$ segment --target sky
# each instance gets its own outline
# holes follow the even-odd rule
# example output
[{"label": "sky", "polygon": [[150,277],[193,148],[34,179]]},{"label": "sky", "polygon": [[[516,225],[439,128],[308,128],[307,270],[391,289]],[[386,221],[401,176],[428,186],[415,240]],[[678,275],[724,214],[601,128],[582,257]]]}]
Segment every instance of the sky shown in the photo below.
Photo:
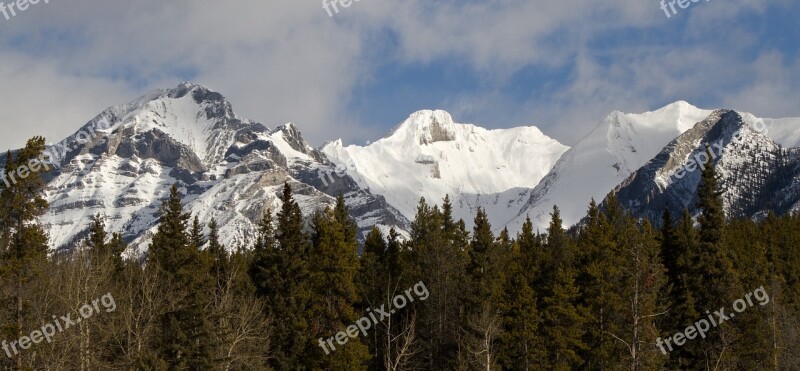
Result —
[{"label": "sky", "polygon": [[346,8],[340,3],[326,12],[322,0],[193,1],[42,0],[6,18],[0,9],[0,147],[19,149],[30,136],[44,135],[50,144],[61,140],[108,107],[129,102],[151,90],[176,87],[182,80],[204,85],[225,95],[239,115],[274,127],[291,121],[315,147],[341,137],[346,144],[362,144],[382,137],[416,110],[441,108],[450,112],[456,121],[495,129],[531,125],[567,145],[573,145],[613,111],[646,112],[682,99],[702,108],[731,108],[773,118],[800,116],[797,88],[800,84],[800,2],[788,0],[717,0],[688,2],[689,8],[663,11],[659,0],[482,0],[355,0]]}]

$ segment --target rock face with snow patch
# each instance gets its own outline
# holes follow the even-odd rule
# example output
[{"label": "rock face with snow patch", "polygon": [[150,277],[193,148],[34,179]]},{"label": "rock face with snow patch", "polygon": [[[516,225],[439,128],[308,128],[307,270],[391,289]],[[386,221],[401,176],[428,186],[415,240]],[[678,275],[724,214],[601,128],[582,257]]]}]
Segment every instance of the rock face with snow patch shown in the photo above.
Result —
[{"label": "rock face with snow patch", "polygon": [[421,196],[430,204],[440,204],[446,194],[453,200],[455,218],[463,218],[469,226],[478,207],[486,209],[493,221],[497,221],[499,226],[515,215],[524,200],[520,198],[520,193],[537,185],[568,147],[545,135],[536,127],[490,130],[472,125],[454,123],[448,112],[424,110],[414,113],[387,136],[365,147],[355,145],[343,147],[339,141],[328,144],[322,150],[333,162],[347,169],[347,173],[364,189],[382,195],[408,219],[413,219]]},{"label": "rock face with snow patch", "polygon": [[358,188],[355,182],[345,176],[333,184],[322,185],[318,174],[334,171],[333,166],[323,154],[306,143],[294,125],[288,124],[271,131],[265,125],[238,117],[223,96],[201,86],[185,83],[174,89],[153,92],[129,104],[109,108],[86,126],[92,126],[101,121],[107,123],[91,141],[74,144],[59,163],[60,168],[47,176],[46,198],[52,207],[42,220],[49,228],[52,245],[61,248],[71,247],[85,235],[91,218],[95,214],[105,215],[110,229],[122,232],[138,251],[144,250],[157,222],[159,207],[173,182],[179,184],[188,211],[206,221],[214,218],[218,221],[223,242],[230,248],[250,245],[254,237],[256,223],[267,209],[276,212],[281,207],[280,196],[285,181],[290,184],[305,215],[311,215],[315,210],[334,204],[334,195],[343,194],[357,221],[364,230],[375,225],[404,229],[409,222],[379,196]]},{"label": "rock face with snow patch", "polygon": [[543,230],[548,226],[553,206],[558,205],[565,225],[571,225],[578,222],[584,215],[592,198],[600,202],[612,189],[645,164],[676,136],[692,128],[694,124],[706,118],[713,111],[703,110],[681,101],[672,104],[655,111],[641,114],[612,113],[589,134],[562,156],[552,170],[530,193],[529,198],[519,212],[508,224],[509,230],[519,230],[527,217],[531,218],[535,228]]},{"label": "rock face with snow patch", "polygon": [[731,218],[748,218],[764,216],[769,210],[779,213],[797,211],[800,194],[798,183],[800,172],[800,157],[796,148],[785,148],[770,138],[768,123],[751,115],[729,110],[718,110],[670,143],[656,156],[617,187],[615,191],[621,203],[635,215],[658,222],[664,209],[669,209],[673,215],[678,215],[687,207],[693,215],[697,213],[697,192],[703,168],[712,165],[718,175],[726,215]]},{"label": "rock face with snow patch", "polygon": [[[128,104],[109,108],[83,127],[65,146],[58,146],[56,169],[45,174],[47,199],[51,206],[43,220],[50,232],[52,246],[70,248],[86,235],[92,215],[103,214],[111,231],[120,231],[138,253],[145,250],[158,222],[159,208],[171,185],[178,183],[188,211],[205,221],[217,219],[223,241],[229,248],[252,245],[256,223],[266,210],[278,211],[283,183],[290,183],[305,216],[332,204],[336,195],[343,194],[362,236],[374,225],[386,232],[393,227],[406,236],[421,196],[430,204],[440,204],[445,195],[451,195],[454,217],[471,225],[477,207],[485,210],[496,232],[507,227],[512,234],[518,232],[527,216],[539,231],[547,227],[553,205],[559,205],[566,226],[580,221],[591,198],[601,201],[612,189],[633,213],[658,221],[664,206],[677,213],[695,203],[699,170],[678,178],[672,174],[704,151],[703,143],[722,141],[725,153],[713,162],[722,177],[726,209],[730,216],[758,217],[771,210],[781,213],[800,210],[800,119],[763,119],[729,110],[706,111],[678,101],[658,110],[641,114],[613,113],[571,149],[531,127],[489,130],[473,125],[456,123],[446,111],[417,111],[385,137],[367,146],[344,146],[339,139],[318,150],[307,144],[297,126],[288,124],[271,129],[260,123],[238,117],[223,96],[199,85],[184,83],[174,89],[154,91]],[[748,127],[765,126],[769,132],[755,132]],[[741,142],[732,141],[737,130],[745,136]],[[77,135],[95,130],[96,136]]]}]

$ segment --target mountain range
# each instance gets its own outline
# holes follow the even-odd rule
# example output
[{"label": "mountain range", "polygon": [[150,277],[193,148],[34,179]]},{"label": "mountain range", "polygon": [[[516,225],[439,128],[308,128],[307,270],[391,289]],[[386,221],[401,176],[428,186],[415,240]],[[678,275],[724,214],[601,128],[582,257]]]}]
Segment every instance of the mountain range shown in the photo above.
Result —
[{"label": "mountain range", "polygon": [[45,196],[51,207],[42,220],[49,232],[51,245],[60,249],[73,247],[86,235],[92,215],[103,214],[110,229],[121,232],[136,254],[145,250],[156,227],[159,207],[172,184],[178,183],[187,211],[205,221],[216,218],[224,244],[232,249],[252,244],[256,222],[268,209],[274,213],[281,207],[280,194],[284,183],[288,181],[305,215],[335,203],[335,196],[343,194],[362,235],[375,225],[385,232],[392,228],[407,236],[421,196],[430,204],[440,204],[449,195],[455,214],[470,227],[476,208],[484,208],[496,232],[505,228],[515,234],[528,217],[540,231],[547,227],[554,204],[559,207],[566,226],[580,222],[592,198],[601,203],[612,191],[633,214],[657,221],[665,207],[677,213],[694,206],[700,170],[689,171],[694,159],[705,154],[707,143],[723,149],[711,162],[721,176],[726,212],[731,217],[761,217],[770,211],[785,213],[800,210],[800,118],[767,119],[728,109],[704,110],[681,100],[651,112],[637,114],[613,112],[570,149],[533,126],[490,130],[474,125],[456,123],[448,112],[436,110],[417,111],[384,137],[365,146],[347,145],[336,139],[317,149],[306,142],[296,124],[273,127],[238,116],[224,96],[198,84],[182,83],[177,88],[151,92],[129,103],[109,108],[78,129],[96,128],[96,136],[75,141],[53,170],[43,175],[46,182]]}]

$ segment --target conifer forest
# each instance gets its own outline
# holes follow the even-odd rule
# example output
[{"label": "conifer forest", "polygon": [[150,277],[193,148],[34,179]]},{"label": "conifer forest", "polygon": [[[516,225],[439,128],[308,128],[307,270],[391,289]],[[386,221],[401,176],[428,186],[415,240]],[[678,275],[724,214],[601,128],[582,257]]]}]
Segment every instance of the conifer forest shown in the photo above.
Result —
[{"label": "conifer forest", "polygon": [[[222,370],[800,370],[800,215],[768,215],[760,220],[726,218],[722,210],[722,194],[713,167],[704,168],[698,197],[699,215],[664,213],[660,221],[632,218],[612,195],[600,204],[587,199],[586,216],[580,224],[565,230],[556,205],[548,230],[534,230],[529,220],[516,236],[505,230],[495,236],[484,210],[476,209],[472,230],[453,218],[451,200],[420,200],[409,238],[374,228],[361,243],[342,196],[334,207],[303,216],[288,184],[283,188],[281,209],[264,211],[257,239],[243,246],[223,246],[215,220],[202,220],[184,211],[178,184],[161,204],[158,228],[146,253],[131,255],[119,231],[109,230],[102,215],[97,215],[85,240],[76,249],[55,250],[47,245],[48,232],[37,219],[49,210],[42,196],[44,182],[37,173],[9,186],[0,184],[0,332],[5,340],[0,365],[4,369],[35,370],[163,369]],[[44,147],[43,138],[33,138],[24,149],[6,159],[7,174],[39,155]]]}]

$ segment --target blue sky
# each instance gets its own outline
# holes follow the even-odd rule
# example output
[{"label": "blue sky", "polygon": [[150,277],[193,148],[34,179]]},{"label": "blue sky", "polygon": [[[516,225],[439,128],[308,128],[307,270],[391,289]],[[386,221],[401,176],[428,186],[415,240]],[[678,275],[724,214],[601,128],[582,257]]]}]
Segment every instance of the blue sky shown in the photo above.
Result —
[{"label": "blue sky", "polygon": [[329,17],[320,0],[282,1],[142,1],[138,2],[75,0],[39,3],[7,20],[0,12],[0,118],[3,147],[19,147],[32,135],[45,135],[51,143],[62,139],[108,106],[125,103],[153,89],[173,87],[187,79],[225,94],[239,114],[272,126],[294,121],[315,146],[340,137],[348,144],[378,139],[416,110],[434,108],[449,110],[456,121],[494,128],[533,125],[569,146],[576,142],[612,111],[644,112],[681,99],[705,108],[734,108],[765,117],[800,116],[796,87],[800,81],[798,3],[787,0],[701,1],[667,19],[657,0],[592,1],[588,0],[537,1],[361,0]]}]

